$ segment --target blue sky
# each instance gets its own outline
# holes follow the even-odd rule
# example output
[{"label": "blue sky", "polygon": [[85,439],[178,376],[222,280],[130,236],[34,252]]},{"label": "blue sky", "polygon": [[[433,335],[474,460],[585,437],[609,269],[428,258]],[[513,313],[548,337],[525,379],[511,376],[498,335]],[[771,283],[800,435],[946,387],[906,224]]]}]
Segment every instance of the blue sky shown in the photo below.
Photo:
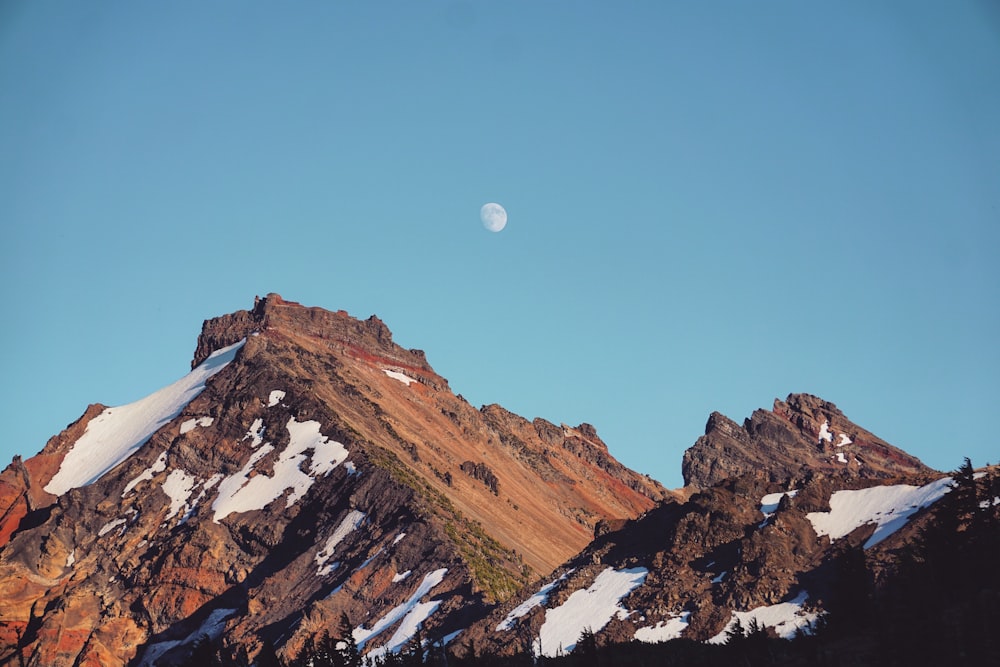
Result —
[{"label": "blue sky", "polygon": [[[620,461],[673,487],[681,485],[680,460],[715,409],[739,421],[791,392],[809,392],[833,401],[854,421],[941,470],[1000,460],[995,421],[1000,393],[1000,10],[992,2],[559,2],[7,2],[0,7],[0,264],[6,289],[0,355],[3,380],[1,461],[34,453],[92,403],[128,404],[186,373],[202,320],[252,305],[254,296],[276,291],[287,299],[386,321],[400,345],[424,349],[435,369],[475,406],[496,402],[526,417],[595,425]],[[505,205],[510,219],[500,234],[483,230],[478,209],[489,200]]]}]

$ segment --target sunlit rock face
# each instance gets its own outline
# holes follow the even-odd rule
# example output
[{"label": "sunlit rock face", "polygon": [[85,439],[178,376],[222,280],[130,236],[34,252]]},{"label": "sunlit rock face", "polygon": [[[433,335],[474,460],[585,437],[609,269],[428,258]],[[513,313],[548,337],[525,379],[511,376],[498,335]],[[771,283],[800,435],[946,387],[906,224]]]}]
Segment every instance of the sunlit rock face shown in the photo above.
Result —
[{"label": "sunlit rock face", "polygon": [[34,457],[18,460],[0,474],[0,662],[22,656],[31,664],[167,664],[182,661],[200,635],[252,656],[266,644],[289,656],[311,635],[334,627],[347,612],[366,651],[397,649],[418,626],[429,636],[443,636],[461,629],[534,578],[547,574],[589,543],[598,524],[609,525],[639,516],[670,495],[659,484],[620,465],[590,425],[572,427],[519,417],[497,405],[476,409],[454,393],[421,351],[399,347],[384,322],[303,306],[269,294],[249,309],[204,322],[189,375],[126,407],[93,406]]}]

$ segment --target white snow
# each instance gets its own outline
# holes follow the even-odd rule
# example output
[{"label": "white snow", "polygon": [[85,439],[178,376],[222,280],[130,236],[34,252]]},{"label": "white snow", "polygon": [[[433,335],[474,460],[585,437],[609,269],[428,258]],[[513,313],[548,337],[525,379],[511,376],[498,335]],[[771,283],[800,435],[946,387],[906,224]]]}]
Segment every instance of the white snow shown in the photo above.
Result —
[{"label": "white snow", "polygon": [[803,606],[808,597],[808,593],[803,591],[793,600],[769,606],[765,606],[743,612],[732,612],[731,620],[721,632],[706,642],[712,644],[722,644],[726,642],[728,633],[739,620],[745,630],[754,618],[761,627],[773,628],[778,637],[786,639],[792,639],[798,629],[805,628],[819,617],[816,612],[806,611]]},{"label": "white snow", "polygon": [[344,462],[345,468],[349,476],[354,476],[360,474],[356,467],[356,466],[353,462],[349,460]]},{"label": "white snow", "polygon": [[857,528],[867,524],[874,524],[878,527],[864,545],[865,549],[872,547],[888,537],[904,525],[913,514],[937,501],[950,491],[951,477],[946,477],[921,487],[909,485],[877,486],[859,490],[846,490],[834,492],[830,500],[831,512],[815,512],[806,514],[818,535],[828,535],[832,541],[847,535]]},{"label": "white snow", "polygon": [[384,369],[384,373],[388,376],[401,382],[408,386],[412,383],[417,381],[403,373],[393,370],[388,369]]},{"label": "white snow", "polygon": [[197,479],[181,469],[173,469],[161,487],[164,492],[171,500],[171,504],[170,511],[165,520],[170,520],[182,510],[188,507],[188,500],[193,490],[197,483]]},{"label": "white snow", "polygon": [[62,495],[71,489],[91,484],[126,459],[147,441],[159,429],[173,419],[196,397],[204,390],[207,380],[220,371],[234,359],[245,340],[215,352],[198,367],[176,382],[136,402],[118,407],[108,408],[89,422],[83,435],[74,443],[62,462],[59,470],[43,490],[56,495]]},{"label": "white snow", "polygon": [[263,443],[263,436],[265,428],[261,417],[254,420],[243,439],[244,440],[251,439],[251,446],[256,449],[258,447]]},{"label": "white snow", "polygon": [[825,440],[832,443],[833,436],[829,429],[829,422],[825,420],[822,426],[821,426],[818,438],[820,440]]},{"label": "white snow", "polygon": [[845,434],[840,434],[839,439],[836,445],[838,447],[842,447],[847,445],[852,444],[852,440]]},{"label": "white snow", "polygon": [[[344,445],[321,435],[319,422],[313,421],[297,422],[293,416],[288,420],[286,427],[291,437],[290,441],[274,463],[273,476],[259,473],[251,477],[250,472],[260,459],[274,449],[270,444],[260,446],[241,470],[222,481],[219,486],[219,494],[212,506],[215,511],[214,522],[218,522],[230,514],[263,509],[290,489],[285,506],[290,507],[307,492],[314,482],[316,475],[326,475],[347,458],[348,452]],[[302,465],[308,457],[309,461],[308,472],[303,471]]]},{"label": "white snow", "polygon": [[406,536],[405,532],[398,534],[394,539],[392,545],[396,545],[397,544]]},{"label": "white snow", "polygon": [[149,646],[143,655],[140,667],[152,667],[159,658],[174,647],[191,644],[203,636],[212,641],[217,640],[222,634],[225,628],[225,621],[239,611],[235,609],[217,609],[212,611],[199,628],[182,640],[170,640],[156,643]]},{"label": "white snow", "polygon": [[712,585],[713,584],[722,582],[727,574],[728,574],[728,571],[723,571],[711,580]]},{"label": "white snow", "polygon": [[186,523],[194,513],[197,507],[208,491],[223,479],[223,475],[219,474],[215,474],[203,483],[200,493],[193,502],[191,502],[182,518],[180,523]]},{"label": "white snow", "polygon": [[124,518],[119,518],[107,523],[99,530],[98,535],[99,537],[104,535],[113,530],[118,526],[126,523],[128,521]]},{"label": "white snow", "polygon": [[358,510],[351,510],[335,529],[332,535],[328,538],[324,547],[316,554],[315,559],[317,566],[317,575],[325,575],[331,573],[340,564],[326,564],[333,555],[338,544],[352,532],[361,526],[366,518],[366,514]]},{"label": "white snow", "polygon": [[681,614],[675,615],[667,621],[660,621],[654,626],[640,628],[635,631],[634,638],[637,640],[646,643],[656,643],[669,641],[680,637],[689,624],[691,612],[684,612]]},{"label": "white snow", "polygon": [[495,630],[496,632],[512,630],[515,626],[514,621],[519,618],[527,614],[536,607],[544,605],[547,601],[550,593],[558,584],[566,579],[576,569],[571,569],[563,575],[540,588],[539,591],[534,594],[511,611],[507,615],[498,625]]},{"label": "white snow", "polygon": [[127,484],[121,495],[122,499],[142,481],[150,481],[156,473],[163,472],[166,468],[166,462],[167,452],[163,451],[159,456],[155,462]]},{"label": "white snow", "polygon": [[561,606],[546,611],[545,620],[539,631],[542,655],[553,658],[561,651],[569,652],[574,648],[580,635],[585,628],[596,632],[603,628],[616,614],[629,613],[618,604],[624,596],[643,583],[648,573],[645,568],[638,567],[619,571],[609,568],[600,573],[588,589],[575,591]]},{"label": "white snow", "polygon": [[66,567],[68,568],[73,566],[75,562],[75,549],[70,552],[70,553],[67,557],[65,568]]},{"label": "white snow", "polygon": [[840,463],[845,464],[849,463],[848,462],[843,452],[838,452],[837,455],[837,459]]},{"label": "white snow", "polygon": [[419,601],[443,580],[448,568],[441,568],[426,575],[417,589],[407,601],[393,608],[374,624],[370,630],[360,626],[354,629],[352,635],[360,650],[369,640],[383,632],[402,619],[399,626],[388,642],[381,647],[378,652],[371,652],[377,656],[387,652],[396,652],[410,639],[417,629],[440,605],[440,601],[421,602]]},{"label": "white snow", "polygon": [[180,425],[180,434],[183,435],[191,431],[198,426],[205,427],[211,426],[215,419],[211,417],[200,417],[198,418],[192,418],[185,421]]},{"label": "white snow", "polygon": [[393,576],[392,581],[394,583],[398,583],[406,579],[411,574],[411,570],[407,570],[401,573],[397,573]]},{"label": "white snow", "polygon": [[784,496],[794,497],[798,492],[796,489],[790,491],[780,492],[768,494],[762,497],[760,503],[760,510],[766,519],[770,518],[778,508],[781,500]]},{"label": "white snow", "polygon": [[465,630],[463,628],[462,630],[458,630],[448,634],[443,638],[441,642],[443,646],[447,646]]},{"label": "white snow", "polygon": [[281,400],[285,399],[285,392],[281,390],[274,390],[269,393],[268,407],[273,407],[279,404]]}]

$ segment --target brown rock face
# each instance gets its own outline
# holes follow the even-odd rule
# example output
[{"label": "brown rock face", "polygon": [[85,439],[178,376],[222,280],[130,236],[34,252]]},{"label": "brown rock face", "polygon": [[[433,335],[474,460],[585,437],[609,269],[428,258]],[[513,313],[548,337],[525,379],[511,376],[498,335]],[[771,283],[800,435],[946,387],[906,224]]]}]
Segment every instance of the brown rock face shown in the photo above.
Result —
[{"label": "brown rock face", "polygon": [[358,321],[343,313],[305,307],[269,294],[252,308],[205,322],[195,353],[195,367],[218,349],[246,339],[233,361],[208,381],[203,392],[129,456],[96,481],[55,497],[43,491],[102,406],[95,406],[30,460],[16,461],[0,475],[0,664],[61,665],[169,664],[182,660],[202,632],[233,651],[273,645],[282,653],[293,653],[310,633],[334,628],[345,611],[369,648],[387,644],[402,620],[389,614],[412,599],[435,607],[422,624],[426,636],[441,636],[464,625],[487,605],[510,596],[525,582],[550,571],[589,543],[599,522],[609,525],[639,516],[669,494],[661,486],[617,463],[589,424],[574,428],[523,419],[495,405],[477,409],[452,392],[419,351],[400,348],[378,318]]},{"label": "brown rock face", "polygon": [[934,472],[919,460],[898,449],[850,421],[834,404],[807,394],[791,394],[785,401],[775,400],[772,411],[758,410],[741,426],[723,415],[714,412],[709,418],[704,435],[684,453],[682,468],[685,484],[700,488],[708,487],[728,478],[749,475],[776,482],[809,478],[817,473],[854,478],[874,479]]}]

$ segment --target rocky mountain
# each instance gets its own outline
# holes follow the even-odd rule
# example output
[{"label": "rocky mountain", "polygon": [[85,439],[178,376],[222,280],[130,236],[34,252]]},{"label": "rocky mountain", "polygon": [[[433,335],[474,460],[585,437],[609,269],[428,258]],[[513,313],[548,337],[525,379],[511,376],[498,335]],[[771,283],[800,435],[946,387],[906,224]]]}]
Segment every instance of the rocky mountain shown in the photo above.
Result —
[{"label": "rocky mountain", "polygon": [[400,348],[383,322],[299,305],[272,294],[241,311],[205,322],[188,376],[136,403],[118,407],[94,405],[32,458],[16,460],[0,474],[0,665],[155,665],[182,663],[200,637],[211,639],[235,656],[254,657],[263,647],[290,656],[310,637],[348,614],[359,646],[370,652],[399,650],[419,626],[426,636],[442,637],[465,628],[530,581],[547,574],[591,543],[596,528],[638,517],[672,495],[654,481],[617,463],[591,425],[569,426],[524,419],[496,405],[476,409],[450,389],[419,350]]},{"label": "rocky mountain", "polygon": [[[919,655],[923,649],[904,651],[899,638],[927,618],[973,617],[970,627],[929,628],[921,646],[953,657],[958,646],[969,653],[1000,658],[1000,645],[985,628],[1000,620],[1000,590],[993,553],[1000,544],[1000,476],[995,468],[965,474],[964,489],[976,487],[965,501],[950,498],[964,482],[933,470],[849,421],[834,405],[811,395],[793,394],[769,411],[759,410],[741,426],[716,412],[710,416],[705,433],[683,456],[687,496],[668,499],[638,518],[606,526],[582,552],[462,633],[462,641],[483,653],[497,655],[525,654],[555,657],[571,653],[588,635],[594,646],[621,646],[684,639],[704,646],[729,644],[749,628],[766,636],[788,640],[834,623],[851,629],[827,655],[835,662],[850,654],[849,664],[887,664],[881,648],[897,655]],[[682,652],[677,664],[781,664],[766,647],[763,656]],[[813,664],[819,659],[815,653],[809,658],[795,654],[786,664]],[[629,658],[608,654],[605,664],[631,664]],[[892,609],[892,618],[873,618],[883,609]]]},{"label": "rocky mountain", "polygon": [[887,479],[905,475],[926,474],[932,471],[920,461],[850,421],[834,404],[807,394],[791,394],[783,401],[775,400],[772,410],[756,410],[741,426],[718,412],[710,414],[704,435],[684,454],[682,468],[685,484],[703,488],[733,477],[752,475],[771,481],[802,480],[817,474],[823,474],[846,478]]},{"label": "rocky mountain", "polygon": [[[1000,622],[1000,584],[988,576],[1000,534],[1000,478],[994,470],[948,478],[855,424],[831,403],[807,394],[793,394],[739,424],[716,412],[683,458],[684,488],[673,492],[617,463],[592,426],[529,421],[496,405],[473,408],[433,370],[422,351],[399,347],[383,322],[300,305],[270,294],[251,308],[204,322],[189,375],[145,398],[119,408],[94,405],[32,458],[15,460],[0,475],[0,665],[202,665],[204,646],[231,665],[299,658],[325,633],[344,632],[369,657],[390,658],[419,638],[450,651],[455,664],[476,664],[474,654],[556,658],[601,646],[648,646],[662,642],[712,649],[751,629],[758,637],[789,638],[856,616],[892,638],[887,622],[874,623],[874,600],[913,627],[930,617],[919,604],[936,604],[947,618],[970,617],[969,625]],[[868,634],[841,639],[855,664],[884,664]],[[945,581],[956,569],[964,575],[959,587],[924,596],[925,582]],[[676,664],[773,664],[742,656],[703,662],[689,654]],[[819,654],[790,664],[815,664]]]}]

